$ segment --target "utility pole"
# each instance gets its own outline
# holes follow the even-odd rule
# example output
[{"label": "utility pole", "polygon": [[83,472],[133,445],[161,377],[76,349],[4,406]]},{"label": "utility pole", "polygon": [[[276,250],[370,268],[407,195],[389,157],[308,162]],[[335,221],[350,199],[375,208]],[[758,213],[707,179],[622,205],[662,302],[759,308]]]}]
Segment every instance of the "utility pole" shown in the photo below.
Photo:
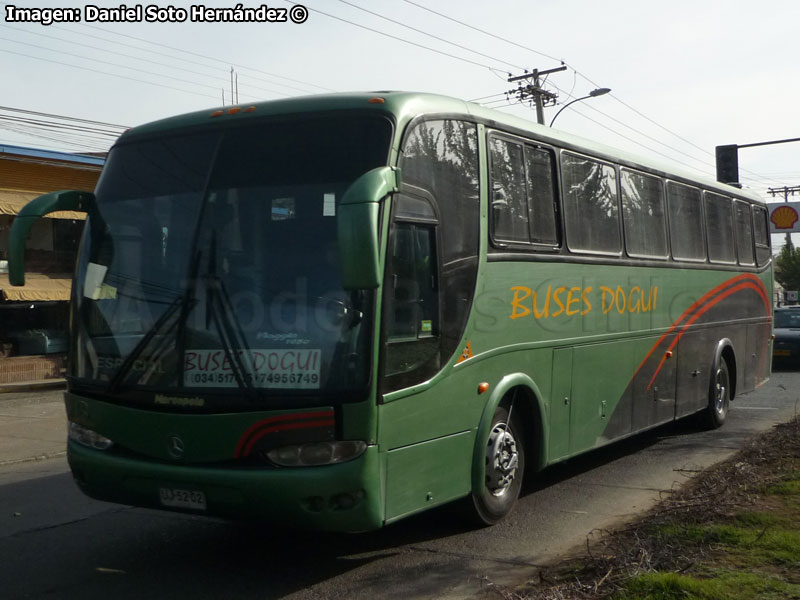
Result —
[{"label": "utility pole", "polygon": [[[567,66],[563,65],[560,67],[542,71],[535,69],[522,75],[508,77],[508,83],[518,82],[518,87],[507,92],[510,95],[515,95],[521,101],[528,101],[532,100],[536,107],[537,119],[538,123],[544,125],[544,107],[555,105],[558,95],[542,88],[540,78],[549,74],[566,70]],[[526,81],[528,84],[522,85],[521,81]]]},{"label": "utility pole", "polygon": [[[785,202],[788,203],[789,201],[789,195],[795,196],[793,195],[797,192],[800,192],[800,186],[795,186],[789,187],[785,186],[782,188],[769,188],[768,193],[774,197],[780,194],[783,194]],[[789,246],[791,242],[791,234],[787,232],[786,235],[786,245]]]}]

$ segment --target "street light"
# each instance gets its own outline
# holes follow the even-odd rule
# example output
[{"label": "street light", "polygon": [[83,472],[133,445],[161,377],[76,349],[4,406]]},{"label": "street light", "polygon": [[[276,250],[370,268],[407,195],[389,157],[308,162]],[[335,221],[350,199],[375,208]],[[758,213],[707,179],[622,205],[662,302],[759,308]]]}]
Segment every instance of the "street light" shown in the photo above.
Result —
[{"label": "street light", "polygon": [[611,92],[611,88],[597,88],[591,91],[590,91],[588,95],[573,100],[564,105],[555,115],[551,121],[550,126],[552,127],[553,123],[562,111],[571,105],[575,103],[589,98],[601,96]]}]

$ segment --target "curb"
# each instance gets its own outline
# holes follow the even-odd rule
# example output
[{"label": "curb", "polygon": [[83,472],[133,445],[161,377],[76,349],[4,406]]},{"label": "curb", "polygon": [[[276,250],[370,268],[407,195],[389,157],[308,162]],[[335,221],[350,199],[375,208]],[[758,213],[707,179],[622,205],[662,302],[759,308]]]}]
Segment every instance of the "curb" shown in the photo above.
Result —
[{"label": "curb", "polygon": [[[7,393],[22,393],[42,390],[47,389],[56,389],[60,387],[66,387],[66,379],[61,378],[59,379],[44,380],[14,383],[8,383],[0,384],[0,394]],[[0,401],[2,401],[1,396]]]},{"label": "curb", "polygon": [[57,452],[36,456],[9,460],[5,461],[0,461],[0,467],[15,465],[30,462],[40,462],[55,458],[60,458],[66,456],[66,451],[61,451]]}]

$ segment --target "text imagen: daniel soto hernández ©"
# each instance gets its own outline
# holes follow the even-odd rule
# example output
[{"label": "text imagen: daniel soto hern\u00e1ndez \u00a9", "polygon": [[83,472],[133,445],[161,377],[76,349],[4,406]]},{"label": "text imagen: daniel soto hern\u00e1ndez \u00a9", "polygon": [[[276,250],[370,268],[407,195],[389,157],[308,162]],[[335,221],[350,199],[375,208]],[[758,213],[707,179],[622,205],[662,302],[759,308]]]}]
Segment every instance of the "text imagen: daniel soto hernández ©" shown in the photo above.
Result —
[{"label": "text imagen: daniel soto hern\u00e1ndez \u00a9", "polygon": [[115,7],[104,7],[88,4],[81,8],[36,8],[5,5],[5,23],[37,23],[45,26],[60,23],[134,23],[139,22],[162,23],[181,23],[185,22],[206,23],[223,22],[278,23],[292,22],[297,24],[304,23],[308,17],[308,9],[303,5],[295,4],[287,8],[279,8],[261,4],[257,6],[245,6],[242,2],[230,7],[210,7],[200,4],[184,8],[171,5],[163,6],[153,4],[119,5]]}]

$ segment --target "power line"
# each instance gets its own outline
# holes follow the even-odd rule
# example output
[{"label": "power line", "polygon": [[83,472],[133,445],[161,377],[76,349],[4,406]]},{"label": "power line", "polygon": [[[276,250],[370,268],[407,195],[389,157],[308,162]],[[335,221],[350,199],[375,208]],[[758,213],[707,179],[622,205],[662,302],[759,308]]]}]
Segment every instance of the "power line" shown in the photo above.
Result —
[{"label": "power line", "polygon": [[21,117],[10,116],[4,115],[0,115],[0,121],[16,123],[23,125],[27,125],[38,128],[60,130],[68,132],[77,132],[92,135],[98,137],[111,137],[115,138],[119,136],[121,132],[115,131],[109,131],[67,124],[54,123],[37,119],[29,119]]},{"label": "power line", "polygon": [[[384,36],[397,41],[423,49],[457,60],[490,70],[493,70],[493,67],[462,57],[458,56],[417,43],[385,32],[377,30],[367,26],[359,24],[354,22],[319,10],[304,4],[306,8],[335,20]],[[298,5],[290,0],[289,0],[283,0],[291,5]]]},{"label": "power line", "polygon": [[[404,2],[475,31],[546,58],[556,61],[562,62],[571,68],[575,74],[594,86],[599,88],[599,84],[589,78],[567,62],[539,50],[523,45],[470,24],[429,8],[411,0],[403,0]],[[708,149],[701,147],[675,132],[659,123],[624,101],[612,92],[610,96],[626,108],[645,120],[688,145],[700,151],[705,155],[714,156]],[[701,161],[684,152],[680,151],[681,154],[699,162]],[[631,127],[625,125],[641,135],[646,135]],[[666,147],[671,147],[663,142],[656,142]],[[572,93],[568,93],[567,97],[572,97]],[[612,118],[598,110],[604,116]],[[749,172],[757,177],[757,173]],[[651,136],[645,136],[654,140]],[[557,86],[553,86],[562,91]]]},{"label": "power line", "polygon": [[552,56],[543,52],[517,43],[479,28],[466,23],[434,10],[412,1],[413,0],[402,0],[407,3],[426,11],[456,23],[463,26],[479,32],[491,37],[505,42],[520,48],[539,55],[543,57],[560,63],[564,61],[560,59]]},{"label": "power line", "polygon": [[411,26],[407,24],[385,16],[357,5],[347,0],[337,0],[340,2],[377,17],[415,32],[437,40],[460,49],[465,50],[472,53],[513,67],[517,69],[524,68],[519,66],[497,58],[445,39],[441,37]]},{"label": "power line", "polygon": [[100,146],[93,144],[89,144],[83,141],[78,141],[74,138],[53,134],[47,135],[22,128],[0,123],[0,128],[9,131],[31,137],[59,142],[68,145],[91,150],[98,150]]},{"label": "power line", "polygon": [[100,125],[124,129],[126,129],[130,126],[114,124],[74,117],[45,113],[26,109],[12,108],[13,107],[0,106],[0,110],[4,111],[28,114],[38,116],[56,118],[62,120],[80,122],[95,125]]},{"label": "power line", "polygon": [[64,51],[26,42],[0,37],[0,41],[5,41],[50,52],[54,52],[62,55],[89,61],[100,64],[120,68],[127,69],[138,73],[142,73],[157,77],[169,78],[171,80],[196,86],[216,90],[220,90],[219,86],[211,85],[190,80],[178,78],[171,75],[162,74],[135,67],[112,62]]},{"label": "power line", "polygon": [[[199,53],[136,37],[131,35],[115,32],[114,35],[116,35],[179,52],[220,63],[227,65],[231,65],[239,69],[250,70],[265,75],[282,79],[307,86],[320,89],[324,91],[336,91],[326,87],[274,73],[269,72],[253,67],[246,66],[232,61],[228,61]],[[82,24],[83,27],[105,31],[102,28],[85,24]]]},{"label": "power line", "polygon": [[148,81],[127,76],[76,65],[60,61],[30,55],[5,49],[0,48],[0,52],[51,63],[95,73],[132,81],[185,93],[211,98],[217,99],[217,95],[211,96],[211,95]]}]

